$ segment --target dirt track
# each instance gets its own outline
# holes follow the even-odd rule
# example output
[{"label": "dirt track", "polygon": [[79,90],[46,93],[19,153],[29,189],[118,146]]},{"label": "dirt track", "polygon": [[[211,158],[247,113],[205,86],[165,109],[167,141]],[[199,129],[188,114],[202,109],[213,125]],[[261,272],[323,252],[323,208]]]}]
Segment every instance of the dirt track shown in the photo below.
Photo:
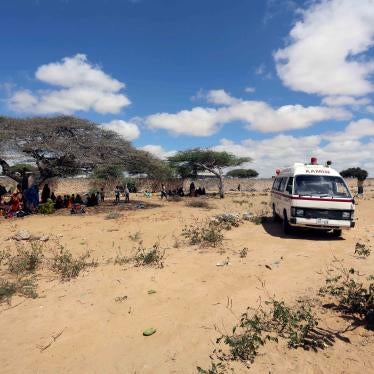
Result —
[{"label": "dirt track", "polygon": [[[240,213],[261,210],[270,197],[259,193],[230,193],[225,200],[209,198],[214,210],[186,207],[184,202],[160,202],[156,196],[150,200],[160,206],[155,208],[126,210],[121,218],[114,220],[105,220],[106,213],[89,212],[86,216],[55,215],[26,217],[22,219],[0,221],[0,237],[4,248],[14,249],[15,241],[2,241],[21,229],[26,229],[33,234],[47,234],[51,237],[45,248],[46,253],[52,251],[56,240],[77,255],[89,249],[99,262],[99,266],[89,270],[70,282],[62,282],[44,269],[38,272],[38,299],[28,299],[13,297],[11,305],[0,304],[0,355],[1,373],[196,373],[196,366],[208,367],[214,342],[218,335],[217,329],[229,332],[247,306],[255,306],[269,295],[291,302],[302,296],[314,297],[324,282],[324,272],[335,256],[343,260],[347,267],[355,266],[364,274],[373,273],[374,255],[364,260],[353,256],[356,241],[372,243],[374,231],[374,199],[360,200],[357,209],[357,229],[344,233],[343,240],[316,233],[303,233],[287,238],[282,235],[280,224],[268,223],[257,225],[248,221],[226,233],[222,248],[202,248],[182,244],[181,232],[184,225],[224,212]],[[336,337],[335,345],[319,352],[287,349],[284,343],[265,345],[249,371],[255,373],[374,373],[374,334],[360,327],[342,334],[350,343]],[[151,247],[156,241],[166,250],[165,267],[161,269],[115,265],[112,260],[119,254],[131,254],[139,242],[130,239],[138,231],[145,247]],[[351,324],[332,311],[320,315],[320,326],[341,332]],[[149,327],[157,328],[156,334],[150,337],[142,337],[143,330]],[[241,259],[238,252],[244,247],[248,248],[248,256]],[[230,265],[221,267],[215,266],[228,257]],[[243,366],[236,366],[235,372],[248,372]],[[115,297],[128,296],[123,302],[116,302]],[[46,346],[53,342],[42,352],[37,346]],[[147,294],[152,289],[157,293]]]}]

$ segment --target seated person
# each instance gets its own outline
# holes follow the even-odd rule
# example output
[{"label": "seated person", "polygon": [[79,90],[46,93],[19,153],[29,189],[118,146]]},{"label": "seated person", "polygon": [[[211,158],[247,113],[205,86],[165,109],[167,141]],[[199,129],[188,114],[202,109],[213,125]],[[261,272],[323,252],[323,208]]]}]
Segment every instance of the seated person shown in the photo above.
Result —
[{"label": "seated person", "polygon": [[81,198],[80,194],[77,194],[75,198],[75,199],[74,203],[77,204],[83,204],[82,198]]},{"label": "seated person", "polygon": [[64,202],[61,196],[62,195],[58,195],[55,202],[55,209],[58,210],[56,209],[60,209],[64,208]]}]

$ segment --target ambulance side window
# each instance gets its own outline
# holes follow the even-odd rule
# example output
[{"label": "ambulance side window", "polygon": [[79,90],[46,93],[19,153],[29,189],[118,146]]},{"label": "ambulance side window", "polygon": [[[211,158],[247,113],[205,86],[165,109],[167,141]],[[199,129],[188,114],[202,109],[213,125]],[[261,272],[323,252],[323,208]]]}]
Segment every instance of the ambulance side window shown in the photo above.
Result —
[{"label": "ambulance side window", "polygon": [[293,179],[294,179],[293,177],[289,177],[286,189],[286,193],[287,192],[290,194],[292,194],[293,184]]},{"label": "ambulance side window", "polygon": [[282,178],[279,188],[279,191],[283,192],[285,188],[287,180],[287,178]]},{"label": "ambulance side window", "polygon": [[280,182],[280,178],[275,178],[273,186],[273,190],[276,191],[278,190]]}]

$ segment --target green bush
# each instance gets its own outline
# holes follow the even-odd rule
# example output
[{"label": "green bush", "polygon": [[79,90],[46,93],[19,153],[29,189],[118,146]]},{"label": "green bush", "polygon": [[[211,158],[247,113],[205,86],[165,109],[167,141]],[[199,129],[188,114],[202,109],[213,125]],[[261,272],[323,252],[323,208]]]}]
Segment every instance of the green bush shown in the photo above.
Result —
[{"label": "green bush", "polygon": [[55,211],[55,206],[54,202],[50,199],[48,199],[46,203],[42,204],[39,205],[39,213],[44,214],[53,214]]},{"label": "green bush", "polygon": [[260,305],[257,309],[247,308],[246,312],[241,315],[239,323],[233,327],[231,334],[222,334],[215,342],[220,346],[215,349],[211,356],[212,360],[211,368],[206,370],[198,367],[198,372],[202,374],[219,374],[228,372],[227,365],[233,361],[238,361],[249,367],[258,355],[259,349],[269,341],[277,342],[281,339],[286,340],[289,348],[298,348],[311,349],[324,348],[328,342],[332,343],[333,339],[331,334],[323,330],[317,330],[317,321],[308,303],[302,302],[292,307],[287,305],[282,301],[271,299],[265,302],[266,310]]},{"label": "green bush", "polygon": [[334,270],[333,276],[326,279],[326,285],[320,289],[320,295],[324,296],[328,295],[336,299],[337,304],[335,308],[341,311],[347,316],[350,316],[354,319],[361,318],[370,328],[374,328],[373,314],[374,312],[374,281],[374,276],[368,276],[366,282],[363,282],[362,276],[354,268],[348,269],[342,267]]}]

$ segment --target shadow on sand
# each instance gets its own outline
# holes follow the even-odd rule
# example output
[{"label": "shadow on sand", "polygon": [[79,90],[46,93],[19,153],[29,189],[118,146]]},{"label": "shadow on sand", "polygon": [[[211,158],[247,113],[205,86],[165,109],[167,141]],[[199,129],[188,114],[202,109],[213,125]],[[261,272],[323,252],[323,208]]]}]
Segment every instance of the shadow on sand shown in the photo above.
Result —
[{"label": "shadow on sand", "polygon": [[336,237],[332,235],[332,233],[324,230],[312,229],[301,228],[293,229],[292,235],[287,235],[283,233],[282,226],[282,222],[274,222],[272,218],[264,217],[261,223],[266,232],[270,235],[276,237],[282,238],[302,240],[337,241],[345,240],[344,237]]}]

